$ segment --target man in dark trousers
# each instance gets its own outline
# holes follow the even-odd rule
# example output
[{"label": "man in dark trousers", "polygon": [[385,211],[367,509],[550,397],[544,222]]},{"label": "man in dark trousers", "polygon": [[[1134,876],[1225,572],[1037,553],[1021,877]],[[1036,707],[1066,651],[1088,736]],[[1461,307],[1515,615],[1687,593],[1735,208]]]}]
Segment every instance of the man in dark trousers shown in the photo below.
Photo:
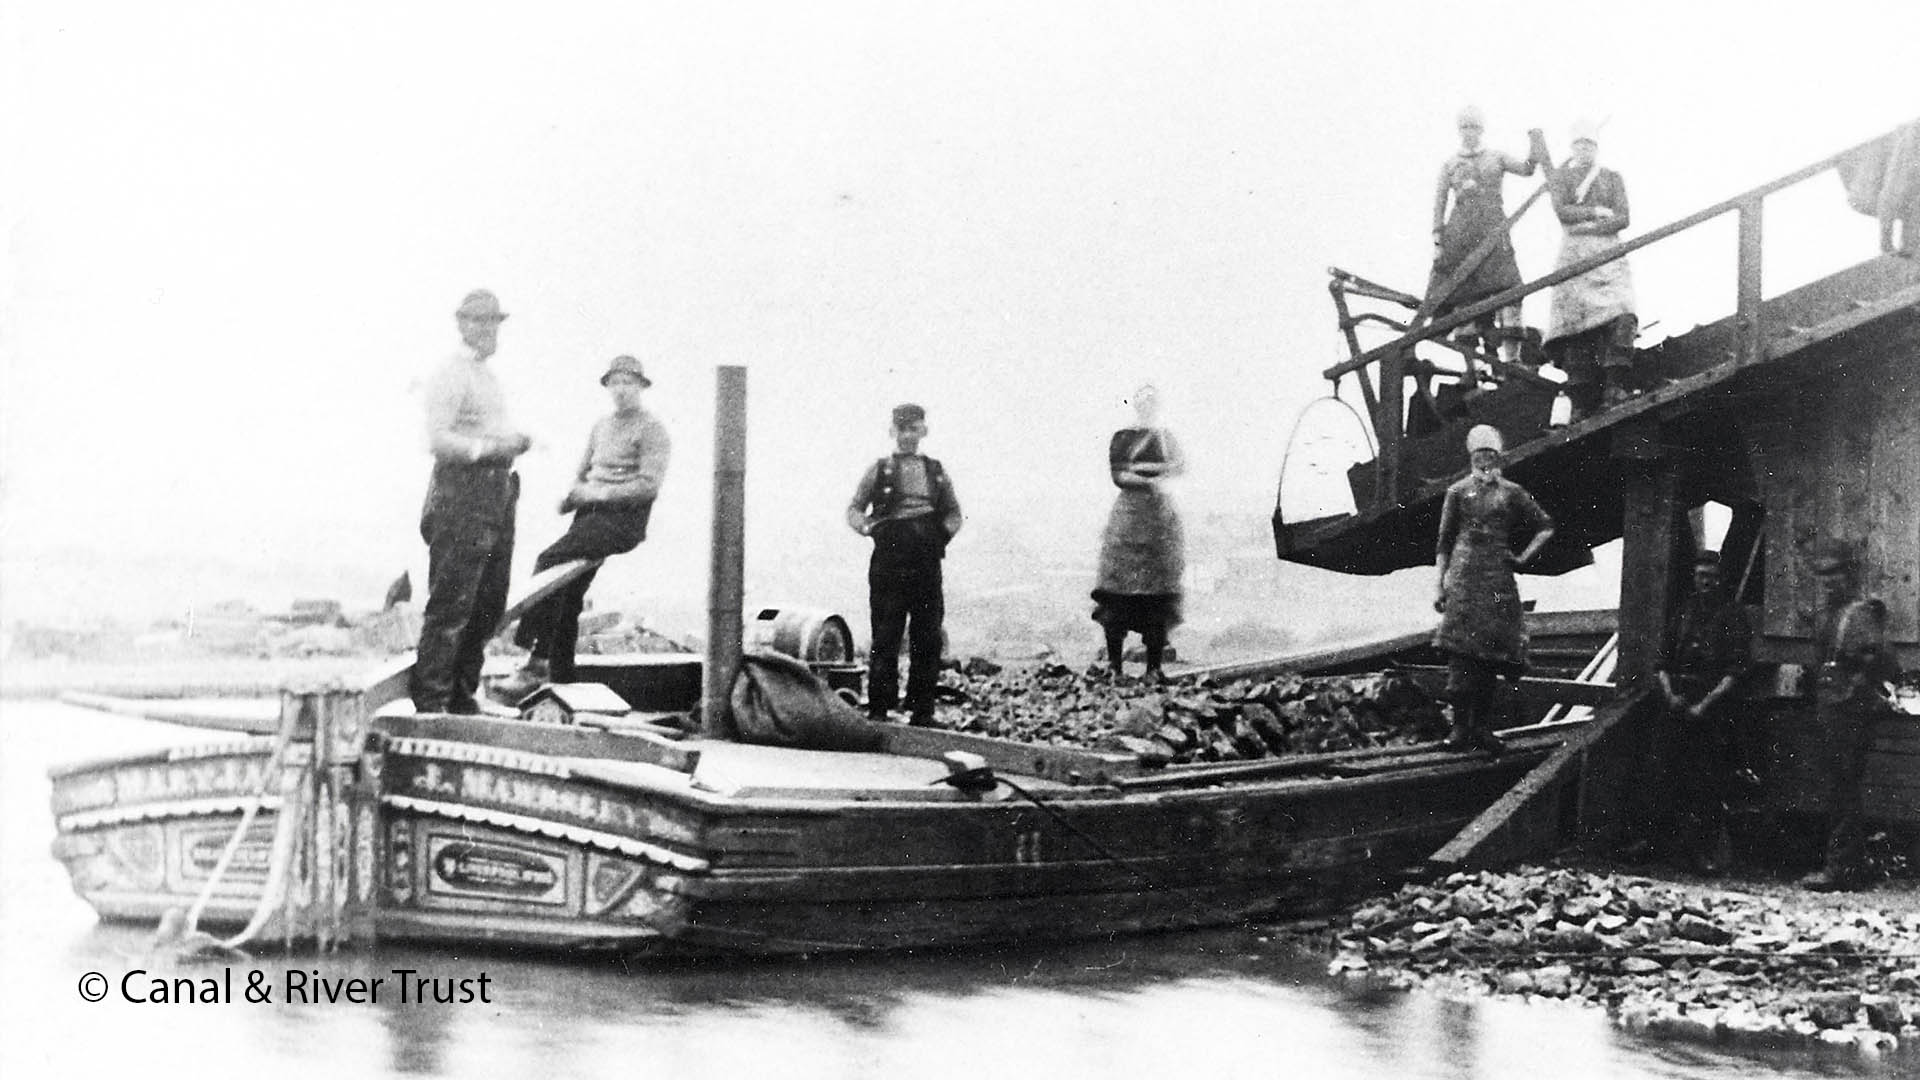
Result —
[{"label": "man in dark trousers", "polygon": [[964,522],[951,482],[940,462],[918,452],[928,430],[923,407],[904,403],[893,410],[890,432],[895,444],[894,453],[875,462],[863,476],[846,513],[850,527],[875,541],[868,574],[872,639],[868,677],[868,709],[870,718],[884,721],[898,701],[898,661],[903,632],[911,643],[905,704],[914,725],[933,723],[944,614],[942,563],[946,547]]},{"label": "man in dark trousers", "polygon": [[[670,460],[671,442],[664,424],[641,405],[642,391],[651,385],[639,359],[625,355],[614,358],[600,380],[611,398],[615,410],[595,423],[571,489],[560,505],[560,512],[574,514],[568,531],[540,554],[534,566],[537,573],[573,560],[598,559],[631,551],[645,540],[652,508]],[[515,642],[531,651],[531,658],[516,676],[492,690],[497,699],[515,704],[545,682],[574,682],[579,617],[596,571],[588,571],[522,614]]]},{"label": "man in dark trousers", "polygon": [[1861,595],[1859,562],[1853,544],[1839,539],[1823,539],[1814,549],[1810,567],[1818,580],[1824,604],[1816,620],[1815,646],[1819,665],[1815,670],[1814,687],[1817,723],[1826,743],[1824,758],[1828,803],[1828,826],[1823,869],[1800,880],[1803,887],[1819,891],[1849,890],[1860,887],[1865,866],[1862,789],[1873,721],[1888,710],[1883,685],[1898,674],[1898,666],[1886,641],[1887,608],[1881,600]]},{"label": "man in dark trousers", "polygon": [[1666,709],[1656,722],[1652,756],[1663,782],[1657,794],[1654,842],[1667,844],[1672,856],[1707,874],[1724,870],[1727,844],[1725,805],[1735,768],[1733,718],[1727,704],[1751,665],[1753,629],[1747,610],[1724,592],[1719,554],[1702,550],[1694,560],[1692,593],[1684,600],[1670,630],[1666,660],[1656,673]]},{"label": "man in dark trousers", "polygon": [[510,423],[499,383],[487,362],[497,351],[499,325],[507,318],[493,293],[478,289],[465,297],[455,314],[463,345],[434,371],[424,389],[428,440],[434,463],[421,520],[421,533],[429,548],[429,593],[409,691],[417,712],[478,713],[476,697],[486,645],[505,609],[514,538],[514,523],[519,481],[512,462],[530,447],[530,440]]}]

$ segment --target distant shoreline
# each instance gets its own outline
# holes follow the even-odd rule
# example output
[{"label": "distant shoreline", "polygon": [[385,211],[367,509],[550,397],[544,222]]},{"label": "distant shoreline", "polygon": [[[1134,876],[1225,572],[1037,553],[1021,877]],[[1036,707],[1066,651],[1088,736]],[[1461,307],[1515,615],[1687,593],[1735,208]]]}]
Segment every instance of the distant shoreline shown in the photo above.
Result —
[{"label": "distant shoreline", "polygon": [[353,678],[374,672],[386,658],[370,654],[303,658],[203,657],[137,661],[10,660],[0,666],[0,701],[53,700],[70,691],[132,697],[244,698],[273,697],[288,683]]}]

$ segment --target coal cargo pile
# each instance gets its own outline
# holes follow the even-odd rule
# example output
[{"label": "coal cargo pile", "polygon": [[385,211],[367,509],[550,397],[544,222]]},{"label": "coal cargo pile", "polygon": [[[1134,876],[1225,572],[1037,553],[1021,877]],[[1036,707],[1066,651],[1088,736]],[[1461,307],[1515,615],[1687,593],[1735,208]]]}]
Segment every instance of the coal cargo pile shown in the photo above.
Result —
[{"label": "coal cargo pile", "polygon": [[1802,909],[1774,897],[1719,890],[1683,890],[1644,879],[1564,870],[1523,869],[1512,873],[1457,873],[1431,885],[1413,885],[1356,911],[1335,944],[1332,972],[1483,993],[1563,998],[1606,1008],[1626,1029],[1664,1037],[1752,1046],[1831,1043],[1878,1051],[1920,1035],[1920,915],[1859,908]]},{"label": "coal cargo pile", "polygon": [[970,662],[958,669],[967,704],[961,715],[948,717],[956,730],[1018,741],[1124,751],[1151,762],[1174,763],[1232,761],[1430,742],[1445,734],[1446,723],[1439,704],[1401,673],[1385,672],[1359,676],[1304,677],[1292,674],[1213,685],[1201,680],[1185,680],[1156,687],[1134,682],[1114,683],[1103,674],[1077,672],[1057,663],[1023,671],[1003,671],[988,663]]}]

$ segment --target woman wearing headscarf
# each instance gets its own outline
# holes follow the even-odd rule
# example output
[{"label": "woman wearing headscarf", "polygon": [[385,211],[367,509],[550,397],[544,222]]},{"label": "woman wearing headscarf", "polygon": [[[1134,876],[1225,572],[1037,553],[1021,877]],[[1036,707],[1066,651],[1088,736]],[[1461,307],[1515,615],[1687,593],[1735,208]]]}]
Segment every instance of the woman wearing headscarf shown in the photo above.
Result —
[{"label": "woman wearing headscarf", "polygon": [[[1502,189],[1505,174],[1532,176],[1537,165],[1532,157],[1524,159],[1481,145],[1486,120],[1479,109],[1470,105],[1461,111],[1456,121],[1462,145],[1443,163],[1437,182],[1433,206],[1434,261],[1427,290],[1429,297],[1446,283],[1486,238],[1497,237],[1492,247],[1471,273],[1438,302],[1434,312],[1437,318],[1523,283],[1506,228]],[[1517,358],[1521,318],[1520,306],[1516,302],[1477,322],[1483,339],[1498,340],[1504,359]]]},{"label": "woman wearing headscarf", "polygon": [[[1526,666],[1527,639],[1514,572],[1531,560],[1554,535],[1553,521],[1525,489],[1501,475],[1504,441],[1496,428],[1480,424],[1467,433],[1471,472],[1448,488],[1442,508],[1437,542],[1438,594],[1434,606],[1443,616],[1433,644],[1449,656],[1449,675],[1445,696],[1452,704],[1452,726],[1446,744],[1451,750],[1476,747],[1498,755],[1504,746],[1492,730],[1492,706],[1499,677],[1519,675]],[[1514,538],[1531,535],[1517,557],[1512,550]]]},{"label": "woman wearing headscarf", "polygon": [[1113,433],[1109,448],[1109,475],[1119,490],[1103,534],[1092,617],[1105,629],[1106,651],[1114,678],[1121,677],[1126,634],[1138,632],[1146,651],[1146,678],[1159,681],[1169,631],[1180,622],[1184,550],[1182,527],[1172,502],[1162,489],[1163,481],[1184,471],[1184,458],[1171,433],[1158,426],[1158,394],[1152,385],[1142,385],[1131,397],[1136,423]]},{"label": "woman wearing headscarf", "polygon": [[[1554,287],[1544,349],[1549,359],[1567,374],[1566,393],[1576,421],[1625,398],[1631,391],[1634,344],[1638,326],[1631,275],[1627,260],[1621,257]],[[1583,120],[1573,125],[1571,157],[1559,167],[1548,167],[1548,187],[1564,231],[1557,267],[1564,267],[1611,248],[1630,221],[1627,193],[1621,174],[1598,164],[1597,125]],[[1536,155],[1545,156],[1544,141],[1536,142]]]}]

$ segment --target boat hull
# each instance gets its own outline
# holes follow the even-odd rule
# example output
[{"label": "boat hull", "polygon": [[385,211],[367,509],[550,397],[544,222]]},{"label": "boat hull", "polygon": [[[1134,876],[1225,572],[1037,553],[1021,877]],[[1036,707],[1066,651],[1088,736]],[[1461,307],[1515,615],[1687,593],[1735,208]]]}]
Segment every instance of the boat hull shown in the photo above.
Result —
[{"label": "boat hull", "polygon": [[[1498,760],[1454,754],[1342,755],[1268,767],[1180,767],[1081,784],[1024,775],[971,794],[941,783],[946,763],[920,755],[839,754],[691,742],[664,764],[653,749],[616,762],[569,752],[606,749],[564,729],[537,733],[546,752],[497,745],[497,727],[478,723],[469,741],[456,721],[374,740],[337,826],[342,893],[364,898],[369,936],[387,940],[652,953],[761,955],[924,948],[1105,936],[1225,924],[1260,915],[1318,912],[1425,860],[1540,760],[1557,740],[1541,737]],[[104,918],[146,920],[195,902],[266,772],[270,739],[173,760],[146,758],[65,769],[55,777],[56,854],[69,866],[75,888]],[[281,806],[261,807],[213,890],[201,924],[233,929],[255,917],[266,889]],[[266,913],[266,938],[299,920]],[[308,895],[297,882],[275,903],[300,905]]]}]

